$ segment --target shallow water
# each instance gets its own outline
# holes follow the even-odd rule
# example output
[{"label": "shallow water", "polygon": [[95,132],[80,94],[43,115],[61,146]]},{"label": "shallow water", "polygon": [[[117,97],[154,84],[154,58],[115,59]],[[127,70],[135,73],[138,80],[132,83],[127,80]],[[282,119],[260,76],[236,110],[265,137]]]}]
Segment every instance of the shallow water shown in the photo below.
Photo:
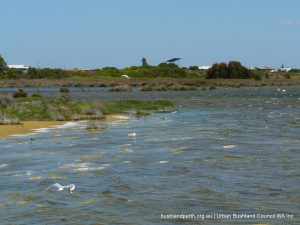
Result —
[{"label": "shallow water", "polygon": [[[286,87],[287,94],[278,93],[274,87],[265,88],[245,88],[235,89],[221,88],[210,91],[147,93],[138,96],[136,91],[125,96],[121,93],[110,95],[107,91],[73,92],[73,97],[79,99],[90,97],[109,99],[131,98],[136,95],[140,98],[160,98],[179,99],[178,112],[165,114],[155,113],[145,118],[115,121],[107,125],[107,129],[95,132],[86,131],[86,122],[68,124],[54,129],[43,129],[33,134],[0,139],[0,215],[2,224],[168,224],[256,224],[260,223],[277,224],[299,224],[300,182],[299,155],[300,137],[300,87]],[[214,213],[235,214],[245,213],[249,214],[258,213],[265,214],[282,213],[294,215],[295,219],[161,219],[161,214],[212,214]],[[51,190],[43,192],[46,187],[57,182],[64,185],[72,183],[77,184],[73,194]],[[137,137],[129,137],[128,133],[137,133]],[[34,138],[31,144],[29,138]]]}]

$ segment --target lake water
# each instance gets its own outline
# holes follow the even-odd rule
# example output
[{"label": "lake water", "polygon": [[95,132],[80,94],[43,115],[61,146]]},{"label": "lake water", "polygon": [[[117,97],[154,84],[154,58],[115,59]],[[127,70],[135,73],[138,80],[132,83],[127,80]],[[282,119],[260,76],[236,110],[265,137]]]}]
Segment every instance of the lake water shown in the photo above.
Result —
[{"label": "lake water", "polygon": [[[78,100],[107,100],[128,98],[151,99],[165,98],[176,100],[178,112],[168,113],[156,113],[144,118],[131,117],[130,120],[116,120],[105,125],[107,129],[91,132],[86,130],[87,122],[71,123],[52,129],[41,129],[32,134],[0,139],[0,224],[162,224],[166,225],[189,224],[299,224],[300,190],[300,86],[284,87],[286,92],[276,91],[277,87],[247,88],[232,89],[224,88],[208,91],[141,93],[136,90],[131,93],[111,93],[102,88],[71,89],[72,98]],[[160,215],[178,214],[211,215],[218,217],[235,214],[259,215],[288,214],[295,218],[275,219],[241,219],[227,218],[203,219],[199,218],[179,219],[165,219]],[[47,187],[57,182],[63,185],[74,183],[76,187],[74,193],[58,192],[53,189],[43,192]],[[51,94],[56,93],[58,88],[40,88],[41,92]],[[136,137],[129,137],[128,133],[137,133]],[[9,92],[14,89],[4,89]]]}]

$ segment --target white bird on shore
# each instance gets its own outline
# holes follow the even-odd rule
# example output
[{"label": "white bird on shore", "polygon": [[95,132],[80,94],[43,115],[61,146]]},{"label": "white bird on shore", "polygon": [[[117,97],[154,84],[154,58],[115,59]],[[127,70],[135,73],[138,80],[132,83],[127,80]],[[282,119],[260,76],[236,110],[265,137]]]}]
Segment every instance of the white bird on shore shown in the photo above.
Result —
[{"label": "white bird on shore", "polygon": [[75,189],[76,185],[75,187],[75,184],[70,184],[65,186],[58,184],[60,183],[56,183],[52,185],[45,189],[44,192],[48,190],[53,187],[56,187],[57,189],[57,191],[63,191],[65,189],[69,189],[69,193],[72,193]]},{"label": "white bird on shore", "polygon": [[123,75],[120,77],[129,79],[131,78],[127,75]]},{"label": "white bird on shore", "polygon": [[128,136],[131,137],[136,137],[136,133],[129,133]]}]

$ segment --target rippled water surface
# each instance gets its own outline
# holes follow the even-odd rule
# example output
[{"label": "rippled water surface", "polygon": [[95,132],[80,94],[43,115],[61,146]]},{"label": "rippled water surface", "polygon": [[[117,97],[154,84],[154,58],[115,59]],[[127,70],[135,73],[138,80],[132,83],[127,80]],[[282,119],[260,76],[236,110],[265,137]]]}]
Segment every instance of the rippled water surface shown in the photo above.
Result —
[{"label": "rippled water surface", "polygon": [[[107,129],[91,132],[85,129],[87,122],[69,123],[54,129],[43,129],[33,134],[0,139],[0,210],[1,224],[167,224],[256,224],[260,223],[277,224],[299,224],[300,188],[299,152],[300,148],[300,87],[286,87],[287,93],[278,92],[274,86],[264,88],[243,88],[235,89],[221,88],[209,91],[149,93],[141,93],[137,91],[127,94],[109,93],[103,89],[73,90],[71,95],[76,99],[101,99],[106,100],[137,97],[145,99],[154,98],[176,99],[178,112],[163,114],[155,113],[145,118],[137,118],[133,117],[129,120],[117,120],[107,124]],[[191,219],[161,219],[161,214],[211,214],[213,213],[260,213],[264,214],[283,213],[294,215],[295,219],[254,219],[250,220],[224,219],[209,220]],[[42,192],[50,185],[57,182],[63,184],[77,184],[74,193],[50,191]],[[41,89],[45,92],[49,93],[55,89]],[[128,133],[137,133],[136,137],[129,137]]]}]

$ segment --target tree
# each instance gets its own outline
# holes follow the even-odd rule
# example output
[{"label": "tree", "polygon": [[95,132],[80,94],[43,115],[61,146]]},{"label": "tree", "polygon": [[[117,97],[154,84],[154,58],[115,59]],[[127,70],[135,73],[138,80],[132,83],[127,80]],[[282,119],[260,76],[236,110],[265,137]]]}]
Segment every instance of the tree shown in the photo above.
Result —
[{"label": "tree", "polygon": [[187,69],[194,71],[200,70],[199,69],[199,67],[197,66],[189,66],[189,68]]},{"label": "tree", "polygon": [[205,76],[209,79],[218,78],[230,78],[234,79],[241,78],[248,78],[252,77],[252,72],[247,68],[243,66],[240,62],[236,61],[230,61],[228,64],[224,63],[215,63],[207,72],[207,76]]},{"label": "tree", "polygon": [[227,64],[225,63],[214,63],[212,67],[207,70],[207,77],[208,79],[221,78],[227,78]]},{"label": "tree", "polygon": [[0,74],[3,74],[7,69],[7,65],[3,57],[0,55]]},{"label": "tree", "polygon": [[141,61],[142,61],[142,66],[145,67],[149,66],[145,57],[143,57]]}]

